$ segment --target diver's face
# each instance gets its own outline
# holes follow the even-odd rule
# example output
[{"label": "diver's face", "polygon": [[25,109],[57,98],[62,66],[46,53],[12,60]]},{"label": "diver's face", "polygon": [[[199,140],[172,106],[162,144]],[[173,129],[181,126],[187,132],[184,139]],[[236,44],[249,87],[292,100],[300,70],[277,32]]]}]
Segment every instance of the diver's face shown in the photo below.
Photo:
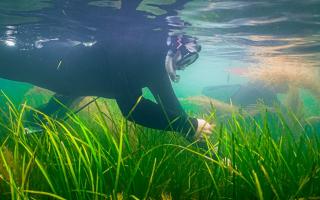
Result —
[{"label": "diver's face", "polygon": [[184,45],[184,48],[180,48],[177,52],[175,59],[176,61],[176,70],[182,70],[193,63],[197,60],[199,56],[199,52],[201,51],[201,47],[197,42],[195,39],[190,39],[190,41]]}]

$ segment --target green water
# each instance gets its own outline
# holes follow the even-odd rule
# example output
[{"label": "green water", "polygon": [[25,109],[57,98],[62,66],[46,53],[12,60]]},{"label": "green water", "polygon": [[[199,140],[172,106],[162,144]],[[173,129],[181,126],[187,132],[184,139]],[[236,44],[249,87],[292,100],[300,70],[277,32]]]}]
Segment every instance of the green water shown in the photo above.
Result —
[{"label": "green water", "polygon": [[19,104],[23,103],[23,101],[25,101],[24,95],[34,86],[27,84],[25,84],[8,80],[0,79],[0,83],[2,92],[3,92],[11,98],[14,103],[18,105]]},{"label": "green water", "polygon": [[[180,135],[174,132],[150,129],[127,121],[121,114],[114,100],[99,99],[66,120],[60,120],[40,113],[40,122],[29,122],[30,110],[46,105],[53,93],[29,84],[0,79],[0,185],[0,199],[150,199],[320,199],[320,73],[319,69],[320,55],[319,1],[312,0],[300,1],[218,1],[194,0],[178,8],[176,12],[165,6],[179,1],[144,0],[135,10],[143,12],[143,16],[151,21],[173,13],[191,24],[182,28],[171,27],[170,31],[177,31],[181,28],[184,33],[197,37],[202,46],[199,59],[183,71],[176,72],[182,77],[180,81],[172,84],[179,101],[190,116],[204,119],[215,125],[211,136],[203,142],[196,141],[192,145]],[[36,42],[58,37],[73,40],[93,40],[107,26],[100,16],[121,8],[122,1],[96,0],[92,1],[2,0],[0,4],[0,44],[10,48],[14,45],[33,48]],[[275,90],[274,94],[280,102],[275,105],[264,105],[259,101],[246,106],[237,105],[230,98],[238,91],[222,89],[213,90],[211,99],[203,96],[203,88],[240,84],[244,87],[258,82],[262,83]],[[147,88],[142,91],[146,98],[156,101]],[[248,77],[248,72],[257,68],[261,70],[255,77]],[[87,99],[71,108],[74,112],[91,99]],[[249,101],[253,94],[245,94],[244,99]],[[27,129],[39,131],[31,134]],[[48,22],[58,22],[53,27]],[[23,28],[30,26],[30,30]]]}]

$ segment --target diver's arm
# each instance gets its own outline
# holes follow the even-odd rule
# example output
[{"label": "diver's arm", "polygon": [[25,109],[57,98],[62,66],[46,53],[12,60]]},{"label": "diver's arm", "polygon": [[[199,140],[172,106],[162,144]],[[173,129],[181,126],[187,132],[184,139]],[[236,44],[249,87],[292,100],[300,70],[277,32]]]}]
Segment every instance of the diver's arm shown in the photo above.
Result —
[{"label": "diver's arm", "polygon": [[181,115],[181,113],[175,112],[168,109],[164,110],[162,106],[149,100],[142,97],[141,94],[137,95],[131,95],[119,97],[116,98],[119,107],[123,115],[129,120],[141,125],[151,128],[162,130],[171,130],[182,133],[187,139],[192,140],[196,129],[197,123],[197,119],[189,118],[185,115]]},{"label": "diver's arm", "polygon": [[162,72],[158,73],[152,82],[149,87],[158,104],[161,105],[166,112],[170,111],[173,112],[177,113],[177,114],[186,116],[187,115],[183,109],[177,97],[176,96],[174,91],[172,87],[170,79],[166,72]]},{"label": "diver's arm", "polygon": [[[214,127],[214,125],[202,119],[198,119],[190,117],[186,114],[181,105],[173,90],[169,77],[165,71],[159,72],[150,86],[151,91],[156,99],[158,103],[161,107],[166,113],[171,113],[170,120],[174,120],[174,116],[179,116],[179,120],[177,122],[180,126],[184,126],[188,127],[190,123],[193,131],[192,133],[191,131],[192,139],[198,139],[203,140],[204,136],[208,136],[212,134],[212,130]],[[185,122],[190,122],[188,123]]]},{"label": "diver's arm", "polygon": [[[165,113],[171,121],[175,120],[176,118],[180,119],[175,122],[181,127],[185,126],[189,128],[193,129],[192,133],[192,137],[195,133],[195,129],[196,131],[198,127],[198,123],[197,119],[188,116],[182,107],[177,97],[176,96],[171,84],[169,77],[165,71],[158,73],[157,75],[152,82],[149,87],[151,91],[163,113]],[[188,134],[183,132],[182,132],[184,134]]]}]

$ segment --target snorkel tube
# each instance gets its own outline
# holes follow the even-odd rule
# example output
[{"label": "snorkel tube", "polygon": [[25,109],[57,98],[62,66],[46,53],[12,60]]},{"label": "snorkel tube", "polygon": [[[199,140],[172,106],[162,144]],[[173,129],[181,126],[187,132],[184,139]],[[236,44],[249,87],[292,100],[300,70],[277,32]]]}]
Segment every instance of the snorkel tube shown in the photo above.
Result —
[{"label": "snorkel tube", "polygon": [[165,67],[168,74],[170,78],[173,82],[178,82],[180,80],[180,76],[176,74],[176,58],[175,60],[176,55],[170,50],[169,50],[166,57],[165,63]]}]

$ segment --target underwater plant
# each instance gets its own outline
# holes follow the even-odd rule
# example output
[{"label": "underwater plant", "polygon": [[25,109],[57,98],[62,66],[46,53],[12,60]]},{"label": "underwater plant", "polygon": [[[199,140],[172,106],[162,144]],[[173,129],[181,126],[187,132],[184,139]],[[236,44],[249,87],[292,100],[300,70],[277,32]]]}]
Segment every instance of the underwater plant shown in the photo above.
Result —
[{"label": "underwater plant", "polygon": [[249,106],[243,107],[238,105],[234,105],[230,98],[230,104],[224,102],[210,97],[204,96],[191,96],[180,100],[185,101],[189,103],[197,105],[200,110],[202,110],[202,112],[207,113],[216,112],[219,118],[224,117],[229,117],[233,115],[234,114],[240,114],[243,116],[253,116],[257,114],[263,110],[267,109],[271,112],[275,112],[275,108],[266,105],[261,101],[258,100],[255,104],[247,105]]},{"label": "underwater plant", "polygon": [[[39,112],[47,122],[38,124],[44,131],[36,134],[26,134],[23,121],[26,110],[34,108],[24,105],[17,107],[6,97],[7,112],[1,112],[0,127],[0,199],[7,199],[190,199],[288,199],[309,198],[314,199],[320,197],[319,179],[320,173],[319,135],[315,129],[292,129],[288,126],[281,113],[273,115],[265,111],[260,114],[264,117],[262,121],[257,121],[253,118],[244,117],[240,114],[233,114],[226,123],[219,124],[215,130],[212,138],[206,138],[207,151],[187,142],[184,138],[175,134],[146,128],[126,121],[121,115],[111,115],[111,121],[107,123],[101,108],[104,104],[99,101],[91,105],[97,107],[95,112],[90,112],[90,120],[70,113],[67,121],[61,121]],[[295,123],[300,124],[297,118],[291,118]],[[218,149],[215,155],[208,151]],[[230,159],[230,164],[226,163],[224,158]],[[114,109],[110,103],[109,109]]]},{"label": "underwater plant", "polygon": [[286,95],[286,97],[284,101],[284,105],[287,106],[285,107],[295,114],[295,116],[297,116],[299,120],[303,120],[306,116],[305,115],[305,109],[303,103],[301,99],[299,89],[296,87],[291,87],[293,86],[289,87],[288,91]]},{"label": "underwater plant", "polygon": [[303,88],[310,91],[316,99],[320,100],[320,84],[319,79],[320,77],[318,68],[314,66],[306,64],[302,62],[291,59],[270,59],[265,59],[257,66],[248,68],[248,72],[243,75],[251,81],[260,81],[268,86],[277,90],[282,90],[286,91],[290,87]]},{"label": "underwater plant", "polygon": [[231,104],[233,103],[231,101],[230,104],[220,101],[219,100],[204,96],[192,96],[180,100],[186,101],[202,106],[207,110],[205,111],[210,111],[214,108],[218,111],[222,111],[226,113],[231,114],[237,112],[239,108],[236,106]]}]

